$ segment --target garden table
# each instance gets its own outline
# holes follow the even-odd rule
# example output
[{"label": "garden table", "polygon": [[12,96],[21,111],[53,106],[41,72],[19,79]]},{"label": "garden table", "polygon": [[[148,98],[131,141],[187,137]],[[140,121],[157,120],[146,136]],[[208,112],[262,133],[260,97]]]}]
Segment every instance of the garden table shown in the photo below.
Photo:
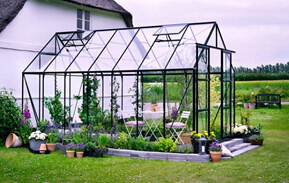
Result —
[{"label": "garden table", "polygon": [[[157,119],[161,117],[162,119],[164,111],[142,111],[141,113],[143,114],[143,118],[147,125],[149,129],[148,130],[146,134],[145,135],[146,138],[148,134],[151,130],[153,136],[154,136],[156,140],[158,139],[156,135],[155,134],[156,129],[161,134],[162,138],[163,136],[159,128],[157,123]],[[147,121],[150,120],[152,121],[151,124]]]}]

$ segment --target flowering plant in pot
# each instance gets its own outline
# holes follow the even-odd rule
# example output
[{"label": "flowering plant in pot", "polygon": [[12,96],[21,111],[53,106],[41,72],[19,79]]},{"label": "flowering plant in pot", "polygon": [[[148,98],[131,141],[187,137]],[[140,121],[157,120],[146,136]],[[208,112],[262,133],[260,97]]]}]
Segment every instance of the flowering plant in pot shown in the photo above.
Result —
[{"label": "flowering plant in pot", "polygon": [[73,158],[75,153],[75,144],[72,142],[66,145],[66,151],[68,158]]},{"label": "flowering plant in pot", "polygon": [[210,155],[213,162],[217,162],[220,161],[222,153],[222,148],[221,144],[219,144],[216,142],[212,142],[210,145]]},{"label": "flowering plant in pot", "polygon": [[59,138],[58,137],[54,132],[50,132],[47,136],[46,144],[49,151],[50,150],[51,152],[55,151],[56,144]]},{"label": "flowering plant in pot", "polygon": [[84,153],[85,148],[85,144],[81,143],[77,143],[75,146],[75,149],[77,158],[82,158]]},{"label": "flowering plant in pot", "polygon": [[208,154],[209,152],[209,144],[215,141],[216,139],[215,133],[212,130],[209,134],[208,131],[203,131],[202,133],[198,133],[195,131],[194,130],[191,134],[191,141],[194,148],[194,153],[198,153],[199,151],[199,139],[203,136],[206,140],[206,147],[205,149]]},{"label": "flowering plant in pot", "polygon": [[44,133],[40,133],[42,132],[38,130],[36,131],[31,133],[29,137],[28,138],[30,141],[29,140],[30,144],[30,149],[34,150],[35,151],[39,151],[40,146],[41,144],[45,144],[46,142],[45,140],[47,136],[48,135]]}]

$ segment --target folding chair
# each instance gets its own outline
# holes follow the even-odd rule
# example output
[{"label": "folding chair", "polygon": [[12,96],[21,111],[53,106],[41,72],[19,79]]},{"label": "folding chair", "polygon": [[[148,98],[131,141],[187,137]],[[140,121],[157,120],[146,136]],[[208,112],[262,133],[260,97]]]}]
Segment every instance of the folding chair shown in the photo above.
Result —
[{"label": "folding chair", "polygon": [[[134,111],[121,111],[121,116],[124,121],[125,126],[127,130],[129,136],[131,137],[132,130],[137,127],[137,123],[136,118]],[[146,126],[146,123],[142,121],[138,121],[138,125],[139,135],[142,135],[142,131],[144,126]],[[135,119],[132,121],[128,121],[129,117],[130,118],[132,117]]]},{"label": "folding chair", "polygon": [[[190,111],[183,111],[181,115],[180,120],[179,122],[174,122],[168,123],[166,124],[166,128],[173,129],[171,130],[170,131],[171,135],[175,138],[175,142],[178,142],[179,139],[183,145],[184,144],[183,140],[180,137],[180,136],[184,130],[187,124],[188,119],[190,115]],[[177,129],[181,129],[181,131],[179,133],[175,130]]]}]

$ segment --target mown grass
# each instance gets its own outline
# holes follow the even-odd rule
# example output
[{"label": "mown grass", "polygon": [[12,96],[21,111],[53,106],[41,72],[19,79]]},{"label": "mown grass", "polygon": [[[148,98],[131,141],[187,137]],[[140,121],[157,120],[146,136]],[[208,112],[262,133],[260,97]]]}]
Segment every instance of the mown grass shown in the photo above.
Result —
[{"label": "mown grass", "polygon": [[[251,121],[252,125],[262,124],[264,129],[263,131],[266,138],[264,142],[264,146],[229,160],[224,160],[218,163],[212,163],[178,162],[155,160],[146,160],[107,156],[103,158],[97,158],[69,159],[58,151],[47,155],[39,155],[30,153],[27,149],[21,148],[12,148],[8,149],[0,147],[0,182],[84,182],[122,182],[126,183],[131,182],[197,182],[220,182],[224,183],[229,182],[289,182],[289,163],[288,159],[289,155],[289,121],[288,117],[289,107],[284,105],[280,111],[277,106],[266,107],[253,110]],[[239,114],[236,114],[238,123]]]}]

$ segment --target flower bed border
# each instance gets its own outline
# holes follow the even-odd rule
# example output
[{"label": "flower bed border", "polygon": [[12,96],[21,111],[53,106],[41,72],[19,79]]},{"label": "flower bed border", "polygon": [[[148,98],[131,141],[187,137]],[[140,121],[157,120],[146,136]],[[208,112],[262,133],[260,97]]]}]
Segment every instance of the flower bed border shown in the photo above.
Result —
[{"label": "flower bed border", "polygon": [[123,149],[118,149],[108,148],[108,150],[107,154],[109,155],[125,157],[134,158],[146,159],[151,160],[151,159],[158,160],[180,161],[200,162],[209,162],[210,160],[210,156],[209,154],[203,155],[195,154],[175,153],[160,152],[144,151],[131,150]]}]

